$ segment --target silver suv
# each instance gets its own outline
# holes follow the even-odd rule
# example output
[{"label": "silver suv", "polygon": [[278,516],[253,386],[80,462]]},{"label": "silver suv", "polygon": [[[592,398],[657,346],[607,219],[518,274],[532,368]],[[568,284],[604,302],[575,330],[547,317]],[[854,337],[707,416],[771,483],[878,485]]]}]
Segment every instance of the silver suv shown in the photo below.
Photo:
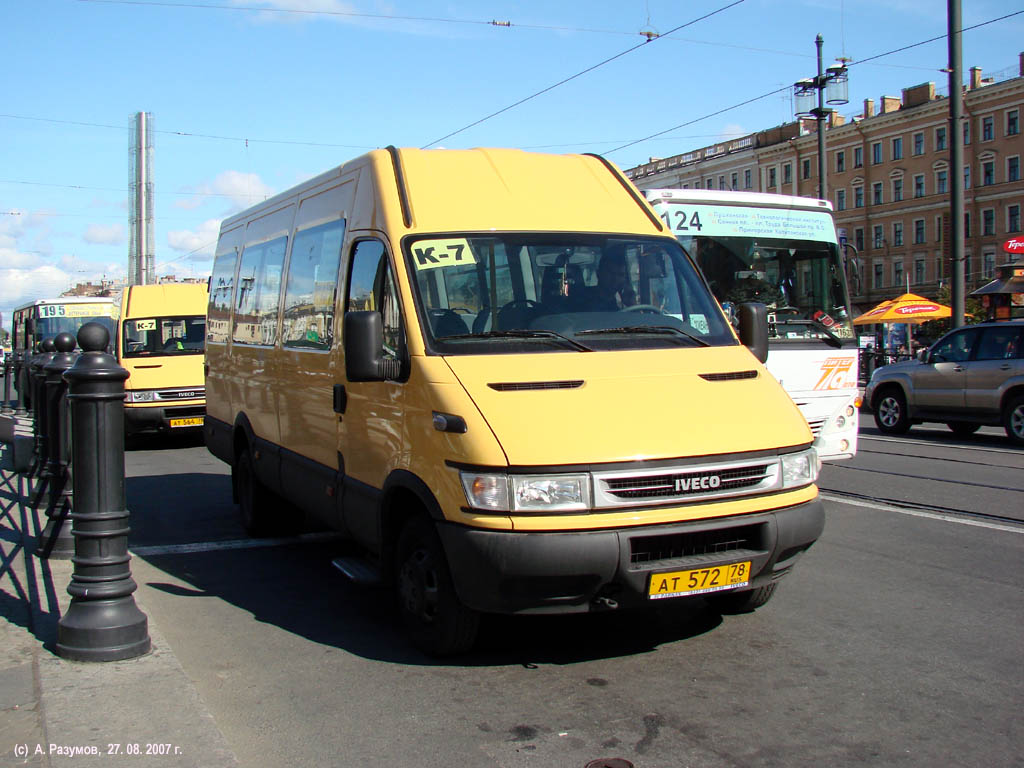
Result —
[{"label": "silver suv", "polygon": [[876,424],[882,432],[904,434],[912,425],[927,421],[944,422],[958,436],[970,435],[982,425],[1002,425],[1013,442],[1024,445],[1024,319],[966,326],[949,332],[922,354],[920,359],[880,367],[874,371],[865,392],[865,401],[873,411]]}]

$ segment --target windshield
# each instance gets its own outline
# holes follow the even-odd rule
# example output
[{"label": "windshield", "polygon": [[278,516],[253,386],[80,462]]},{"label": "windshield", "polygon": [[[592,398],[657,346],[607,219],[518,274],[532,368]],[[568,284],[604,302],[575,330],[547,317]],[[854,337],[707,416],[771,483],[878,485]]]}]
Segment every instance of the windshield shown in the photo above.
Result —
[{"label": "windshield", "polygon": [[126,319],[123,323],[122,358],[128,358],[159,356],[198,355],[204,353],[205,327],[205,316],[188,316],[141,318]]},{"label": "windshield", "polygon": [[115,338],[114,321],[110,316],[59,316],[55,317],[41,317],[36,320],[34,335],[36,343],[48,338],[55,338],[58,334],[66,332],[71,334],[77,338],[77,334],[83,325],[90,322],[98,322],[108,329],[111,339]]},{"label": "windshield", "polygon": [[429,344],[448,355],[492,353],[724,345],[737,344],[721,312],[692,263],[676,242],[664,238],[563,234],[486,234],[434,235],[406,241],[406,252]]}]

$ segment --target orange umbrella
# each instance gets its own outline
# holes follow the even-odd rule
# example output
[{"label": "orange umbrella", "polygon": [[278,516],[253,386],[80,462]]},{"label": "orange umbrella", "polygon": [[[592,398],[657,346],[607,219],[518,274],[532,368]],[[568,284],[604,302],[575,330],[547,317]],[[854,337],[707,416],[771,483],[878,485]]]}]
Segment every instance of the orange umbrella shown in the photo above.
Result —
[{"label": "orange umbrella", "polygon": [[951,308],[914,294],[906,293],[894,299],[885,301],[867,312],[855,318],[852,322],[856,325],[879,323],[887,324],[894,323],[919,323],[941,318],[947,318],[951,316]]}]

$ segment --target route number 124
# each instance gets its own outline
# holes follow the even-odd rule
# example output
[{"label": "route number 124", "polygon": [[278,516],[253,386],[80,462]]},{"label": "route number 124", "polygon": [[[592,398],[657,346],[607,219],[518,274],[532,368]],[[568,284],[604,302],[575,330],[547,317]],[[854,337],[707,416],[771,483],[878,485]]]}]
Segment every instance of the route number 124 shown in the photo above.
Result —
[{"label": "route number 124", "polygon": [[[688,231],[692,228],[699,232],[702,228],[698,212],[694,212],[689,216],[685,211],[676,209],[662,213],[661,217],[669,228],[678,231]],[[676,222],[674,227],[671,220],[674,216]]]}]

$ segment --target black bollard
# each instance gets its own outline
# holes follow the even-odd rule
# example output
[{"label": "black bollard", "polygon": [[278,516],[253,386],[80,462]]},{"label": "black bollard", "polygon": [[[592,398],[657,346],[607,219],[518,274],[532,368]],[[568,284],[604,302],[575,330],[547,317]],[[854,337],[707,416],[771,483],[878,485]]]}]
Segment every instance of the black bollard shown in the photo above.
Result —
[{"label": "black bollard", "polygon": [[4,377],[4,399],[0,413],[7,415],[11,415],[15,412],[13,407],[11,407],[11,382],[14,371],[14,352],[5,356],[3,369]]},{"label": "black bollard", "polygon": [[137,586],[131,577],[128,551],[129,515],[125,500],[124,463],[124,382],[129,376],[112,355],[104,352],[110,338],[107,329],[99,323],[86,323],[78,333],[78,342],[83,351],[74,366],[63,375],[69,384],[73,446],[72,462],[75,508],[72,514],[72,533],[75,539],[74,569],[68,591],[72,598],[68,611],[59,621],[56,652],[64,658],[82,661],[113,661],[132,658],[149,652],[148,618],[137,606],[132,595]]},{"label": "black bollard", "polygon": [[25,417],[28,415],[27,400],[28,395],[27,374],[27,366],[30,353],[28,349],[15,352],[15,360],[14,385],[17,392],[17,400],[15,408],[15,417]]},{"label": "black bollard", "polygon": [[[39,343],[37,353],[30,358],[28,365],[28,403],[33,412],[34,424],[36,470],[45,484],[48,478],[47,472],[48,444],[47,412],[45,406],[45,373],[43,369],[52,359],[55,353],[54,339],[48,338]],[[38,498],[33,506],[38,506]]]},{"label": "black bollard", "polygon": [[49,502],[47,508],[47,523],[39,538],[38,554],[41,558],[68,559],[74,554],[75,548],[69,518],[73,505],[71,467],[71,432],[66,396],[68,387],[62,375],[74,364],[77,356],[74,352],[76,341],[73,335],[67,332],[58,334],[54,341],[56,351],[49,363],[42,367],[45,375],[44,399],[46,431],[47,463],[44,473],[49,482]]}]

